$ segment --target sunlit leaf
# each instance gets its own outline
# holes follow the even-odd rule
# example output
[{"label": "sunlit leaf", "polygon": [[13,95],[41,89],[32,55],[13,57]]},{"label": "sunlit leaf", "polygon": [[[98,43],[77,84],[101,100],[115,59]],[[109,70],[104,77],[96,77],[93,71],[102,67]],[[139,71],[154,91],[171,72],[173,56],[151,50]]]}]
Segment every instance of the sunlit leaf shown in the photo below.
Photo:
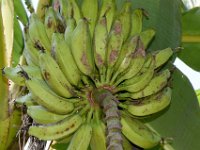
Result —
[{"label": "sunlit leaf", "polygon": [[199,60],[200,52],[200,7],[196,7],[198,8],[191,9],[190,11],[183,13],[182,18],[182,26],[183,30],[182,41],[182,45],[184,49],[179,52],[179,56],[181,60],[182,60],[188,65],[194,69],[198,71],[200,71],[200,58]]}]

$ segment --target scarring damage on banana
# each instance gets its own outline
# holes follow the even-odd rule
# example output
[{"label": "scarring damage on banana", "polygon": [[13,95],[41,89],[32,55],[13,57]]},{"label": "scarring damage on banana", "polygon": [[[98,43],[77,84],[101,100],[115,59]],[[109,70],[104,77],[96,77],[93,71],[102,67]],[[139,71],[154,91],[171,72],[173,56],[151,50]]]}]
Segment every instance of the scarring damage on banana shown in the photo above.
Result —
[{"label": "scarring damage on banana", "polygon": [[149,149],[162,143],[162,136],[157,133],[148,123],[141,121],[145,117],[151,116],[165,109],[170,105],[171,97],[171,89],[168,84],[171,76],[170,69],[165,65],[173,54],[173,49],[167,48],[151,52],[147,50],[150,43],[153,39],[155,35],[155,31],[151,29],[142,31],[143,9],[132,9],[131,2],[125,1],[121,9],[117,9],[116,0],[82,0],[81,4],[73,0],[54,0],[50,6],[45,7],[46,11],[45,16],[42,20],[34,11],[29,18],[29,22],[24,33],[25,45],[23,56],[26,60],[25,64],[14,67],[4,67],[3,74],[17,85],[26,87],[28,92],[15,100],[16,104],[25,105],[27,109],[27,114],[35,121],[28,131],[30,135],[42,140],[53,140],[53,144],[60,143],[66,143],[66,150],[85,150],[89,149],[96,150],[132,150],[132,144],[145,149]]}]

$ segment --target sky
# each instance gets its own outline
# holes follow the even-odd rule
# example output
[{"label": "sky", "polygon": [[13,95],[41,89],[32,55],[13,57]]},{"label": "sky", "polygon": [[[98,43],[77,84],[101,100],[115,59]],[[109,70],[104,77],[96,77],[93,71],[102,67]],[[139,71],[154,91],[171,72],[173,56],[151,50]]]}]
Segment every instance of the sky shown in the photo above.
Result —
[{"label": "sky", "polygon": [[[181,60],[177,58],[174,63],[174,65],[178,68],[188,77],[194,88],[195,89],[200,89],[200,72],[198,72],[194,70],[188,66],[183,62]],[[182,0],[187,3],[188,7],[188,8],[192,8],[194,6],[200,6],[200,0]],[[39,0],[32,0],[34,8],[36,9],[38,1]]]}]

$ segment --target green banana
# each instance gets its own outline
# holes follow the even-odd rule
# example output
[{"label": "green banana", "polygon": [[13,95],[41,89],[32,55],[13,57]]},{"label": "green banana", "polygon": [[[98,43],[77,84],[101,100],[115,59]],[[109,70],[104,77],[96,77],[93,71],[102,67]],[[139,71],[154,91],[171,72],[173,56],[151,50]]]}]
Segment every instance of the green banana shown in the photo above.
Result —
[{"label": "green banana", "polygon": [[106,66],[107,64],[107,69],[106,82],[109,82],[110,79],[112,74],[114,64],[115,64],[118,58],[122,47],[123,41],[122,26],[122,22],[121,24],[120,20],[115,20],[115,21],[111,30],[111,32],[109,36],[108,43],[108,47],[106,53],[107,59],[106,57],[107,62]]},{"label": "green banana", "polygon": [[84,17],[88,20],[89,24],[90,35],[92,39],[94,32],[94,30],[95,28],[98,15],[98,0],[83,0],[82,5],[82,9],[81,7],[83,16]]},{"label": "green banana", "polygon": [[28,94],[21,96],[15,99],[15,102],[18,104],[22,105],[26,105],[27,107],[30,106],[37,105],[37,103],[33,100],[32,95],[33,94],[29,93]]},{"label": "green banana", "polygon": [[72,18],[72,16],[75,20],[77,25],[79,21],[82,17],[82,14],[80,9],[77,3],[77,0],[67,0],[67,4],[68,10],[67,15],[68,13],[68,18]]},{"label": "green banana", "polygon": [[146,87],[142,90],[137,92],[131,93],[125,93],[119,94],[119,97],[130,97],[134,99],[136,99],[148,96],[156,93],[163,89],[167,84],[168,80],[168,79],[170,76],[170,71],[167,69],[158,74],[153,77],[153,78]]},{"label": "green banana", "polygon": [[173,52],[174,51],[170,48],[167,48],[165,49],[153,52],[153,55],[156,55],[154,56],[155,58],[155,69],[158,68],[168,61],[168,59],[172,56]]},{"label": "green banana", "polygon": [[54,140],[66,137],[75,132],[79,127],[82,124],[83,120],[81,116],[77,114],[75,114],[75,115],[67,117],[64,119],[56,123],[44,125],[32,126],[30,127],[28,132],[30,136],[31,135],[34,136],[42,140]]},{"label": "green banana", "polygon": [[73,93],[73,88],[71,84],[69,82],[65,77],[55,60],[53,59],[49,53],[41,53],[39,58],[40,66],[43,77],[50,87],[59,95],[67,98],[72,97]]},{"label": "green banana", "polygon": [[26,85],[31,93],[32,93],[33,100],[39,104],[40,105],[46,108],[50,111],[59,114],[68,114],[68,113],[73,111],[74,107],[73,102],[73,98],[72,100],[68,99],[65,99],[57,95],[51,91],[45,82],[45,81],[33,78],[31,79],[27,79],[26,81]]},{"label": "green banana", "polygon": [[132,14],[131,19],[132,20],[131,27],[131,31],[130,35],[133,36],[138,34],[141,33],[142,29],[142,25],[143,13],[141,9],[135,9]]},{"label": "green banana", "polygon": [[88,21],[84,19],[80,19],[77,26],[74,31],[71,39],[72,43],[71,42],[72,53],[76,63],[81,72],[85,74],[86,75],[91,75],[94,71],[94,65],[93,54],[91,44],[91,38],[89,32],[88,25]]},{"label": "green banana", "polygon": [[123,108],[124,108],[130,113],[135,116],[144,116],[156,113],[162,110],[167,107],[170,103],[171,99],[171,89],[168,87],[163,90],[163,91],[151,96],[145,98],[141,100],[137,104],[131,103],[127,103],[127,105],[125,104]]},{"label": "green banana", "polygon": [[42,50],[50,51],[51,49],[50,39],[48,38],[44,24],[43,24],[35,13],[33,13],[30,18],[29,23],[29,27],[28,29],[29,35],[34,44],[35,45],[41,49]]},{"label": "green banana", "polygon": [[107,23],[107,29],[108,33],[110,32],[113,22],[114,18],[116,14],[116,8],[117,10],[116,5],[116,4],[115,0],[108,0],[110,1],[106,0],[103,0],[102,3],[102,5],[100,11],[100,18],[104,16],[106,17]]},{"label": "green banana", "polygon": [[126,41],[126,40],[129,36],[131,28],[131,3],[130,1],[126,1],[124,4],[122,9],[118,17],[119,17],[119,19],[122,24],[122,33],[124,41]]},{"label": "green banana", "polygon": [[105,127],[104,123],[95,116],[97,118],[93,118],[91,121],[92,130],[92,134],[90,142],[90,146],[91,150],[106,150],[106,140]]},{"label": "green banana", "polygon": [[129,140],[123,135],[122,134],[123,141],[122,146],[123,144],[123,149],[126,150],[133,150],[133,146]]},{"label": "green banana", "polygon": [[72,114],[66,115],[59,115],[48,111],[48,110],[41,106],[29,106],[27,110],[27,114],[37,123],[42,124],[46,124],[55,123],[62,120],[67,117],[71,115]]},{"label": "green banana", "polygon": [[59,14],[55,12],[55,10],[51,7],[50,7],[46,10],[44,23],[47,35],[50,40],[51,40],[53,33],[57,32],[62,33],[64,33],[65,29],[64,23],[62,21],[61,15],[60,17]]},{"label": "green banana", "polygon": [[155,31],[153,29],[150,29],[146,30],[140,33],[139,35],[142,42],[144,46],[144,50],[145,49],[147,48],[149,44],[152,40],[155,35]]},{"label": "green banana", "polygon": [[74,30],[76,26],[76,22],[74,18],[69,18],[67,23],[67,27],[64,34],[65,39],[68,45],[71,46],[71,38]]},{"label": "green banana", "polygon": [[89,123],[85,123],[81,125],[81,126],[73,136],[71,142],[70,140],[69,148],[68,146],[67,150],[87,150],[89,146],[92,133],[92,128],[90,124]]},{"label": "green banana", "polygon": [[145,51],[143,47],[143,43],[141,41],[139,37],[137,44],[136,50],[133,55],[133,58],[132,58],[130,63],[127,69],[122,72],[117,78],[116,82],[114,84],[115,87],[124,80],[129,79],[135,76],[142,68],[146,58],[145,56],[145,54],[146,56]]},{"label": "green banana", "polygon": [[69,12],[69,8],[70,9],[68,2],[67,4],[67,0],[57,0],[57,2],[59,5],[59,9],[57,10],[56,8],[56,12],[58,12],[58,10],[63,17],[65,22],[66,23],[69,18],[70,16],[71,18],[71,13],[73,12]]},{"label": "green banana", "polygon": [[18,85],[23,86],[25,85],[25,78],[23,76],[24,72],[30,77],[34,77],[40,79],[42,79],[42,74],[41,76],[40,68],[36,66],[19,66],[19,65],[13,68],[14,67],[7,67],[3,68],[2,72],[3,74],[4,75]]},{"label": "green banana", "polygon": [[139,71],[138,75],[134,76],[134,77],[124,81],[124,82],[117,87],[116,88],[117,93],[119,91],[121,91],[136,92],[141,90],[147,86],[147,85],[151,80],[154,74],[154,61],[152,60],[150,65],[149,67],[144,69],[142,68],[140,72]]},{"label": "green banana", "polygon": [[127,69],[130,63],[132,58],[134,55],[133,55],[136,49],[137,43],[139,37],[137,36],[133,36],[135,37],[130,37],[124,44],[122,48],[119,56],[117,61],[114,66],[114,72],[113,76],[111,80],[111,83],[113,83],[119,74],[123,72],[123,71]]},{"label": "green banana", "polygon": [[[68,45],[65,41],[63,35],[58,33],[54,33],[52,39],[52,48],[54,55],[55,59],[57,60],[58,64],[60,67],[63,73],[68,80],[71,84],[77,86],[79,82],[81,79],[81,73],[77,67],[76,65],[70,49]],[[67,64],[69,65],[66,65]]]},{"label": "green banana", "polygon": [[[25,46],[24,52],[25,50],[24,54],[25,52],[25,58],[28,54],[30,58],[30,60],[34,65],[38,66],[39,64],[39,50],[35,47],[34,46],[34,45],[31,40],[31,39],[28,38],[26,41]],[[26,61],[28,59],[27,57]]]},{"label": "green banana", "polygon": [[105,76],[105,72],[106,68],[105,69],[106,59],[107,42],[108,38],[107,23],[106,17],[104,16],[102,17],[98,20],[95,30],[94,37],[94,56],[96,65],[99,70],[100,75],[101,79],[101,80],[105,80],[103,79],[104,77],[102,76]]},{"label": "green banana", "polygon": [[142,148],[147,149],[151,148],[157,145],[158,145],[161,140],[161,137],[159,135],[146,125],[138,120],[124,115],[121,119],[122,129],[122,133],[133,143],[137,145]]}]

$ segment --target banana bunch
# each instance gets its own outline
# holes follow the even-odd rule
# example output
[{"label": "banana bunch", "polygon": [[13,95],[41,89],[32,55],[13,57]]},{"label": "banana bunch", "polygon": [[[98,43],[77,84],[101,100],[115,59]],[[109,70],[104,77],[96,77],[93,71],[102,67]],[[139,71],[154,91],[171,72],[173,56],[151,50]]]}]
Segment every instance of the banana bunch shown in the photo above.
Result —
[{"label": "banana bunch", "polygon": [[83,0],[81,4],[74,0],[59,0],[53,1],[51,6],[46,7],[44,21],[34,13],[30,16],[28,25],[25,31],[25,46],[23,54],[27,64],[13,68],[8,66],[3,69],[3,74],[18,85],[23,86],[27,88],[27,94],[17,98],[15,102],[20,105],[26,105],[28,115],[33,119],[34,123],[29,129],[29,135],[34,136],[42,140],[53,140],[57,143],[64,140],[68,145],[65,149],[72,150],[86,150],[89,148],[93,150],[112,150],[131,149],[133,144],[145,149],[151,148],[161,143],[162,137],[146,123],[143,123],[140,118],[148,117],[165,109],[170,105],[171,97],[171,89],[168,84],[171,76],[170,69],[165,65],[173,54],[173,49],[167,48],[151,52],[146,50],[153,39],[155,35],[155,31],[151,29],[143,31],[142,24],[143,10],[139,9],[132,10],[131,2],[125,1],[121,10],[117,9],[115,0],[102,0],[100,4],[98,0]]}]

